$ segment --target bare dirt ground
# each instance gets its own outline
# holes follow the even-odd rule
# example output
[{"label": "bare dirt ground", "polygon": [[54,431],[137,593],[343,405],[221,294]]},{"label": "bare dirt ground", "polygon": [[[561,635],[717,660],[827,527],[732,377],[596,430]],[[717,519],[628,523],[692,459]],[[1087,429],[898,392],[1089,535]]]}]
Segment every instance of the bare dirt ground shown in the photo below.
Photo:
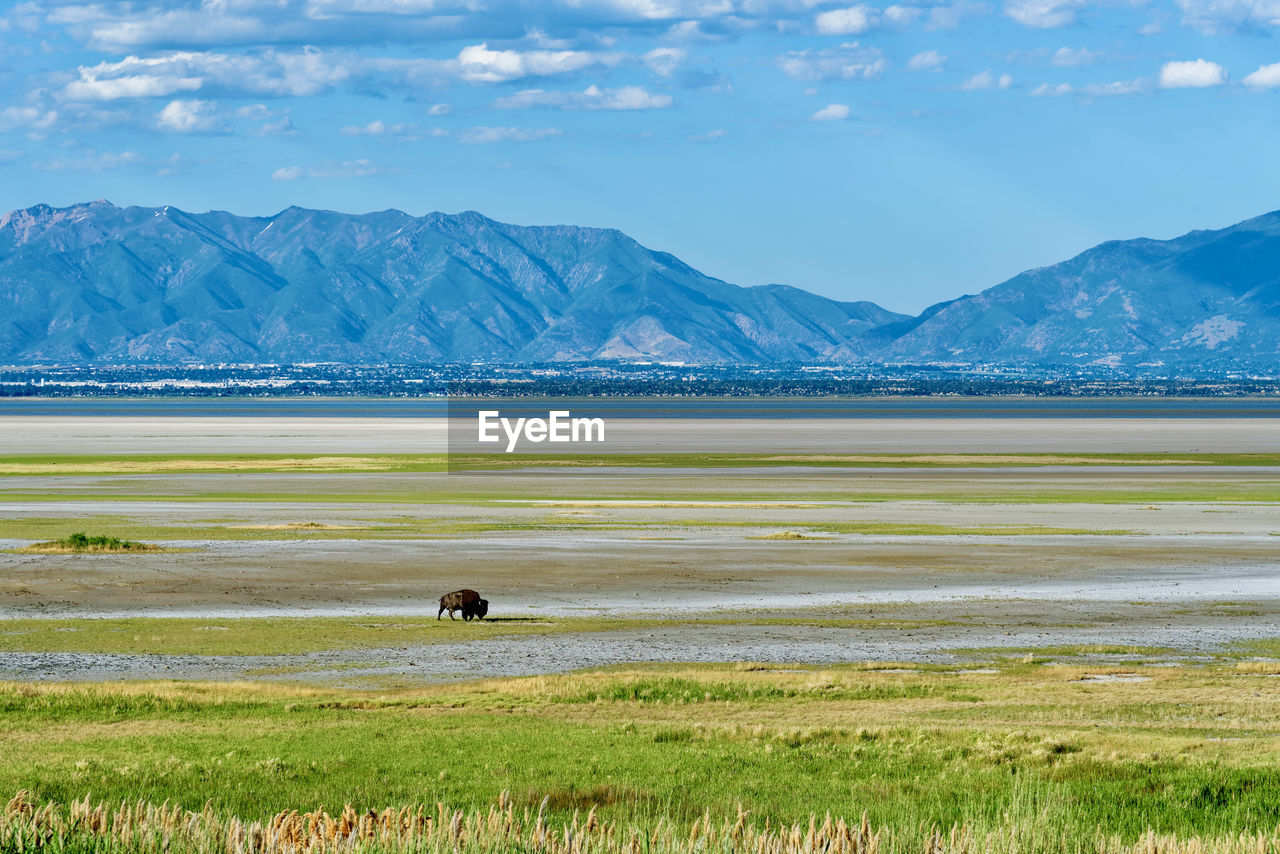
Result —
[{"label": "bare dirt ground", "polygon": [[[473,474],[186,474],[5,477],[0,480],[0,524],[61,519],[119,525],[153,528],[152,541],[189,551],[149,555],[0,555],[0,620],[27,617],[182,616],[435,615],[437,597],[451,589],[474,586],[492,601],[491,617],[663,617],[663,626],[440,643],[410,648],[226,657],[0,652],[0,679],[307,678],[342,683],[535,673],[636,661],[962,661],[970,650],[1093,644],[1161,647],[1170,659],[1195,658],[1237,641],[1280,636],[1280,519],[1275,503],[1229,497],[1280,481],[1272,467],[1139,466],[696,470]],[[396,419],[289,419],[157,421],[134,425],[75,418],[0,424],[8,453],[212,452],[371,453],[422,451],[423,427]],[[852,423],[836,451],[1280,451],[1280,431],[1267,419],[1054,422],[928,419],[893,425],[871,419]],[[814,434],[797,427],[779,450],[811,450],[832,435],[829,424]],[[768,625],[761,617],[859,618],[863,625]],[[165,532],[213,525],[230,532],[213,540]],[[903,526],[952,526],[961,532],[902,534]],[[1220,490],[1225,499],[1176,500],[1180,493]],[[1146,492],[1159,498],[1109,502],[1105,496]],[[355,534],[380,525],[392,532],[358,539]],[[807,539],[767,539],[783,531],[803,532]],[[10,537],[0,550],[34,541]],[[256,531],[279,539],[239,539]]]},{"label": "bare dirt ground", "polygon": [[0,555],[0,601],[6,616],[271,616],[361,614],[435,615],[440,594],[466,585],[481,590],[492,602],[492,615],[695,616],[727,611],[756,610],[784,615],[797,608],[883,603],[934,603],[961,600],[1019,599],[1042,602],[1048,616],[1064,601],[1249,601],[1280,595],[1280,545],[1271,537],[1203,535],[1185,536],[890,536],[830,535],[829,539],[797,541],[749,540],[751,530],[683,531],[671,539],[633,539],[626,532],[528,532],[422,540],[166,541],[167,545],[192,551],[153,555]]},{"label": "bare dirt ground", "polygon": [[[1280,452],[1280,432],[1270,418],[929,418],[781,419],[611,419],[602,449],[611,452],[873,453],[1148,452]],[[239,417],[195,418],[182,417],[150,418],[111,416],[32,416],[0,416],[0,433],[8,454],[257,453],[347,454],[354,453],[443,453],[448,449],[446,418]],[[522,450],[564,450],[558,447],[529,445]]]}]

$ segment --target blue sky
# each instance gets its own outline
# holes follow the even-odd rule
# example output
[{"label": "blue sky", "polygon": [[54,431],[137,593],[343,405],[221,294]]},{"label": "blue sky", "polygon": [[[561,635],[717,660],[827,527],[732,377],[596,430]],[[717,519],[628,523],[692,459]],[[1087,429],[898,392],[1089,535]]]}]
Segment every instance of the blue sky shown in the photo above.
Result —
[{"label": "blue sky", "polygon": [[741,284],[784,282],[843,299],[870,299],[902,312],[987,287],[1026,268],[1053,263],[1103,240],[1222,226],[1280,206],[1280,0],[991,0],[849,4],[848,0],[311,0],[35,0],[0,6],[0,208],[91,200],[268,215],[292,204],[354,212],[397,208],[413,213],[474,209],[505,222],[613,226],[719,277]]}]

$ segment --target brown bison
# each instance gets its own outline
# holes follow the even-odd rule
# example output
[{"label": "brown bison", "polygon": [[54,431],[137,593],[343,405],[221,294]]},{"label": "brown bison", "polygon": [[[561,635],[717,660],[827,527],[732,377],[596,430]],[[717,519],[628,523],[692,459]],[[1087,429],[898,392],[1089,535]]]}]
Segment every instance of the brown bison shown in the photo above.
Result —
[{"label": "brown bison", "polygon": [[447,610],[450,614],[451,619],[456,619],[453,612],[461,611],[464,621],[469,621],[473,618],[484,618],[488,610],[488,601],[482,598],[476,591],[469,589],[463,589],[446,594],[440,598],[440,607],[437,619]]}]

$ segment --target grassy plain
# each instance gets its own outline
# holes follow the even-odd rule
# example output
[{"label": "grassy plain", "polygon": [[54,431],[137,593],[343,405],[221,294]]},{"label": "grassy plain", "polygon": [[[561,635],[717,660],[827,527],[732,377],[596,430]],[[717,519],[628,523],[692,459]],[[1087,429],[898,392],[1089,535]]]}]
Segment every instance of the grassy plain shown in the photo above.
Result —
[{"label": "grassy plain", "polygon": [[769,468],[792,466],[877,468],[918,467],[922,468],[1040,466],[1190,465],[1199,466],[1280,466],[1280,453],[976,453],[954,454],[924,453],[821,454],[663,453],[597,454],[361,454],[74,454],[0,455],[0,476],[119,474],[164,474],[214,472],[306,472],[329,473],[356,472],[430,472],[535,467],[723,468],[730,467]]},{"label": "grassy plain", "polygon": [[505,637],[568,634],[693,626],[804,626],[856,630],[910,630],[951,624],[955,621],[905,618],[889,614],[879,617],[840,616],[825,608],[825,614],[783,617],[750,614],[689,618],[563,617],[497,617],[471,623],[447,619],[403,617],[238,617],[225,619],[146,617],[76,619],[9,619],[0,624],[0,652],[53,652],[149,655],[239,656],[260,654],[289,655],[334,650],[372,650]]},{"label": "grassy plain", "polygon": [[[284,810],[364,810],[437,802],[481,812],[500,801],[560,823],[591,811],[621,829],[591,851],[757,851],[727,830],[717,838],[707,827],[776,827],[830,813],[888,829],[877,850],[1102,851],[1139,843],[1147,831],[1203,838],[1212,850],[1280,850],[1280,641],[1262,638],[1219,648],[1031,645],[966,652],[966,664],[806,664],[624,665],[592,671],[424,686],[403,672],[368,677],[356,690],[316,684],[306,661],[263,666],[257,682],[11,683],[0,685],[0,793],[29,789],[28,802],[94,800],[180,804],[225,820],[264,821]],[[1145,565],[1269,561],[1266,514],[1280,498],[1276,473],[1237,467],[1280,467],[1276,454],[638,455],[623,459],[482,458],[451,462],[501,474],[442,478],[443,458],[419,455],[203,455],[0,457],[0,500],[19,508],[0,519],[0,539],[54,539],[79,530],[135,540],[219,540],[216,554],[122,557],[9,556],[16,601],[108,602],[114,590],[185,594],[213,580],[260,592],[233,601],[293,608],[292,586],[339,590],[344,607],[379,595],[430,606],[424,587],[467,563],[475,546],[377,546],[383,540],[468,538],[492,549],[523,549],[538,571],[506,594],[558,596],[558,565],[585,600],[667,579],[666,594],[760,592],[770,572],[823,591],[803,570],[829,562],[831,584],[929,576],[929,585],[990,572],[993,589],[1036,577],[1063,579],[1064,589],[1091,584],[1098,565],[1142,579]],[[404,616],[11,618],[0,623],[0,654],[226,657],[351,652],[322,661],[321,669],[355,668],[390,651],[530,638],[671,629],[694,644],[705,631],[725,639],[735,627],[823,628],[841,644],[885,637],[885,645],[936,629],[973,628],[980,644],[995,634],[1057,632],[1083,616],[1056,606],[1013,601],[899,608],[891,603],[747,613],[513,617],[469,624]],[[1274,623],[1274,612],[1242,591],[1227,599],[1099,604],[1102,634],[1185,619],[1195,627]],[[583,851],[536,837],[527,817],[525,835],[439,837],[431,851]],[[850,543],[846,535],[926,538],[983,534],[980,544]],[[625,476],[562,480],[551,470],[623,465]],[[234,541],[319,540],[288,559],[277,544],[228,546]],[[970,846],[934,844],[956,822],[968,827]],[[3,822],[36,820],[20,804],[0,825],[0,850],[15,847]],[[757,850],[792,854],[802,833]],[[1037,545],[1007,541],[1018,535],[1071,537]],[[590,538],[585,559],[561,548]],[[1222,528],[1216,541],[1175,539]],[[1044,506],[1012,522],[1007,508]],[[344,551],[328,540],[359,540]]]},{"label": "grassy plain", "polygon": [[1280,825],[1280,685],[1273,677],[1233,666],[1102,668],[1003,662],[979,670],[907,666],[909,673],[851,666],[778,670],[768,665],[639,667],[368,694],[248,684],[6,685],[0,688],[0,733],[7,744],[0,791],[28,789],[34,799],[164,801],[259,820],[284,809],[340,811],[347,802],[361,809],[441,801],[462,808],[485,807],[507,790],[517,807],[546,807],[557,821],[596,807],[600,815],[653,829],[658,822],[733,821],[742,806],[754,824],[801,821],[828,812],[890,828],[908,847],[920,851],[933,825],[966,824],[983,833],[1030,820],[1069,849],[1111,834],[1132,842],[1146,830],[1209,837],[1269,831]]}]

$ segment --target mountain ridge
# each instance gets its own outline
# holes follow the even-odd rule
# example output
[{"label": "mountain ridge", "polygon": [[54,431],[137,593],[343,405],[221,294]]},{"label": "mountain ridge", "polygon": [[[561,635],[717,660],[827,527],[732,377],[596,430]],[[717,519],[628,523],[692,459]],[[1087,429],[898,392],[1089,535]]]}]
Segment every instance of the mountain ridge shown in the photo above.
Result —
[{"label": "mountain ridge", "polygon": [[649,249],[617,229],[564,225],[516,227],[471,211],[414,216],[395,209],[353,215],[291,206],[271,216],[245,217],[222,211],[191,213],[172,207],[117,206],[98,200],[61,208],[41,204],[0,215],[0,364],[253,362],[424,363],[451,361],[541,362],[652,358],[702,362],[941,362],[1076,365],[1275,365],[1280,353],[1280,210],[1218,230],[1198,230],[1167,241],[1142,238],[1102,243],[1058,264],[1029,270],[979,293],[937,303],[914,317],[889,311],[869,301],[836,301],[782,283],[742,287],[704,274],[669,253]]}]

